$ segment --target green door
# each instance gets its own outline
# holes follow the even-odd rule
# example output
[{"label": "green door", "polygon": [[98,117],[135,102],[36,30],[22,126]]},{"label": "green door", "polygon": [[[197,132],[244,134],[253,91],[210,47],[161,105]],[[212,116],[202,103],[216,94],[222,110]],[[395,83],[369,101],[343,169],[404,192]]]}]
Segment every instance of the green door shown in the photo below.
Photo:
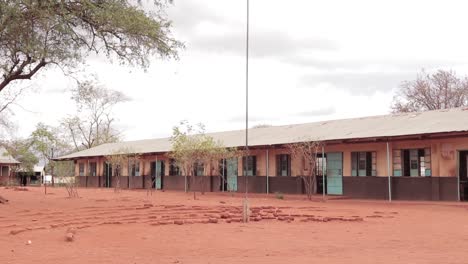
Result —
[{"label": "green door", "polygon": [[238,162],[237,158],[228,158],[230,159],[226,159],[227,175],[227,190],[230,191],[237,191],[237,187],[238,167]]},{"label": "green door", "polygon": [[327,179],[327,193],[333,195],[343,195],[342,178],[342,153],[326,153]]},{"label": "green door", "polygon": [[164,173],[164,165],[163,161],[160,160],[155,162],[155,188],[160,190],[161,188],[162,190],[162,180]]}]

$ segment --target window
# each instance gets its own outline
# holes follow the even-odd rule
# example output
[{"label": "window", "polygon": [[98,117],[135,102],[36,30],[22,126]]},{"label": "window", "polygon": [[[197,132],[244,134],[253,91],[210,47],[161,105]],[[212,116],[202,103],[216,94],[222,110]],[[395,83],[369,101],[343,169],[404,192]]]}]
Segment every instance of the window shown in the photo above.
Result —
[{"label": "window", "polygon": [[89,175],[92,176],[97,176],[97,166],[96,162],[90,162],[89,165]]},{"label": "window", "polygon": [[9,171],[9,167],[7,166],[0,166],[0,176],[8,176],[9,172],[7,171]]},{"label": "window", "polygon": [[140,176],[140,162],[137,160],[133,160],[132,162],[131,160],[130,169],[130,176]]},{"label": "window", "polygon": [[291,176],[291,159],[289,154],[279,154],[281,155],[276,155],[276,164],[277,176]]},{"label": "window", "polygon": [[181,172],[179,166],[177,166],[176,161],[174,159],[170,159],[169,175],[172,176],[180,176],[181,174]]},{"label": "window", "polygon": [[322,154],[317,154],[316,160],[316,164],[315,169],[316,173],[315,175],[320,177],[324,176],[324,172],[326,177],[326,153],[323,157]]},{"label": "window", "polygon": [[79,163],[79,176],[86,176],[84,175],[85,173],[85,164],[83,163]]},{"label": "window", "polygon": [[256,176],[256,168],[257,170],[256,161],[256,156],[246,156],[248,157],[243,157],[243,174],[246,176]]},{"label": "window", "polygon": [[218,165],[218,169],[220,177],[221,176],[226,176],[227,174],[227,172],[226,159],[223,159],[219,160]]},{"label": "window", "polygon": [[377,175],[376,168],[376,152],[351,152],[351,175],[354,176],[375,176]]},{"label": "window", "polygon": [[411,149],[393,150],[393,176],[408,176],[412,177],[423,176],[431,176],[431,152],[430,148],[423,148],[419,149]]},{"label": "window", "polygon": [[196,162],[194,165],[194,176],[204,176],[204,164],[201,162]]}]

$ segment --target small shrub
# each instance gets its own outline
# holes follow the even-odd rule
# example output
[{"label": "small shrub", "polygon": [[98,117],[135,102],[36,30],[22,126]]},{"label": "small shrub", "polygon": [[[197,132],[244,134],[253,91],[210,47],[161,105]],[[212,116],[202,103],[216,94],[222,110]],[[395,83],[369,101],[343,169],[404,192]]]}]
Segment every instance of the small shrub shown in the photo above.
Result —
[{"label": "small shrub", "polygon": [[284,199],[284,195],[280,192],[275,192],[275,196],[278,200],[279,199],[283,200]]}]

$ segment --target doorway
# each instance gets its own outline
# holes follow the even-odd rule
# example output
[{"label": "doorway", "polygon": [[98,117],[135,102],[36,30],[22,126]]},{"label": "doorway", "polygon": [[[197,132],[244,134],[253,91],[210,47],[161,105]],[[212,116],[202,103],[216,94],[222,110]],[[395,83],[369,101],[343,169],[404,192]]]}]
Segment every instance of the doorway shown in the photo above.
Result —
[{"label": "doorway", "polygon": [[112,186],[112,165],[108,163],[105,163],[104,166],[104,187],[109,188]]},{"label": "doorway", "polygon": [[327,183],[327,194],[332,195],[343,195],[342,176],[342,169],[343,165],[342,158],[342,152],[337,152],[335,153],[326,153],[326,166],[327,170],[326,174],[327,180],[326,185]]},{"label": "doorway", "polygon": [[458,173],[459,177],[460,199],[462,201],[468,201],[468,151],[460,151],[459,154],[459,169]]},{"label": "doorway", "polygon": [[226,166],[227,172],[226,170],[227,186],[227,190],[231,192],[235,192],[238,188],[237,184],[238,170],[238,159],[236,158],[228,158],[230,159],[226,159]]},{"label": "doorway", "polygon": [[152,188],[154,188],[160,190],[163,188],[163,182],[164,178],[165,166],[164,161],[159,160],[157,161],[151,162],[151,171],[150,171],[152,183]]}]

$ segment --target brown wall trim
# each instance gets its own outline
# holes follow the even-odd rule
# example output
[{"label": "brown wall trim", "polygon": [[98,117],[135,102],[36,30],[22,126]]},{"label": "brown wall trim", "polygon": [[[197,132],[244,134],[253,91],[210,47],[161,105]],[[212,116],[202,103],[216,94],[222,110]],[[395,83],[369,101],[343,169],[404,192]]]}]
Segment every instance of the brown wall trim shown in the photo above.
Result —
[{"label": "brown wall trim", "polygon": [[[446,201],[458,201],[458,185],[456,177],[391,177],[392,193],[393,200],[423,200]],[[388,199],[388,177],[357,177],[345,176],[343,179],[343,196],[351,198],[368,199]],[[176,176],[163,176],[163,190],[173,190],[184,191],[186,182],[189,191],[195,191],[216,192],[221,190],[220,177],[198,176],[192,182],[192,177]],[[304,194],[304,185],[302,177],[268,177],[269,193]],[[247,183],[248,192],[253,193],[266,193],[267,189],[266,176],[259,176],[245,177],[241,176],[237,178],[237,192],[244,193],[246,186],[246,179]],[[147,176],[132,177],[120,176],[120,186],[122,189],[129,188],[134,189],[151,188],[151,178]],[[104,186],[104,181],[103,177],[96,177],[78,176],[76,182],[81,187],[86,187],[95,188]],[[112,187],[115,187],[117,182],[115,176],[112,179]]]}]

